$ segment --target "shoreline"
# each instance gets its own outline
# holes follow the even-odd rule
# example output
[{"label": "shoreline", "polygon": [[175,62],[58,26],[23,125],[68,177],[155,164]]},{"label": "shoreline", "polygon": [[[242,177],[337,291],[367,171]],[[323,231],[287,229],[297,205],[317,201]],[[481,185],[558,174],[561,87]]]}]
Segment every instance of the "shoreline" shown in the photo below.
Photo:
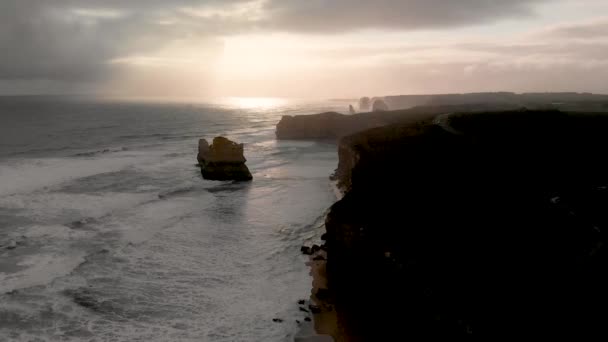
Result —
[{"label": "shoreline", "polygon": [[[310,268],[309,274],[312,278],[312,283],[311,294],[305,304],[308,311],[311,311],[311,322],[302,322],[299,329],[294,338],[294,342],[321,342],[330,341],[341,342],[348,341],[347,335],[343,327],[340,326],[338,314],[328,294],[328,283],[326,267],[327,261],[327,252],[323,249],[319,249],[311,254],[305,264]],[[332,180],[330,186],[336,198],[336,202],[340,200],[344,197],[344,193],[338,186],[338,181]]]},{"label": "shoreline", "polygon": [[305,263],[310,269],[310,275],[312,278],[312,286],[310,296],[304,303],[299,306],[302,311],[302,307],[309,312],[307,317],[310,317],[311,321],[305,321],[300,324],[299,329],[294,338],[294,342],[342,342],[349,341],[344,328],[339,323],[339,317],[334,305],[328,292],[326,267],[327,257],[327,252],[321,249],[309,256],[309,260]]},{"label": "shoreline", "polygon": [[338,186],[338,180],[331,180],[330,182],[330,186],[331,186],[335,196],[336,196],[336,202],[341,200],[344,196],[345,194],[343,190]]},{"label": "shoreline", "polygon": [[[331,300],[331,295],[328,295],[327,276],[326,268],[327,258],[327,253],[323,249],[310,256],[310,260],[307,264],[310,268],[310,273],[313,279],[310,300],[321,311],[313,315],[313,320],[315,332],[321,336],[331,336],[335,342],[339,342],[348,341],[344,328],[340,326],[338,314]],[[315,258],[319,259],[321,256],[324,260],[314,260]]]}]

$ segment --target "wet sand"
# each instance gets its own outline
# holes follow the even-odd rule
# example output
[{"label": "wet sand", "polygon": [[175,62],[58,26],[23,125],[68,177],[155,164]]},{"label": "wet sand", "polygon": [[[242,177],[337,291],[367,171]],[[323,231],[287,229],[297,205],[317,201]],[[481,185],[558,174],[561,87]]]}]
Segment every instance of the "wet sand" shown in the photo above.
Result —
[{"label": "wet sand", "polygon": [[[307,264],[310,268],[310,274],[312,277],[312,290],[308,308],[311,312],[313,325],[313,333],[304,339],[295,339],[296,342],[312,341],[316,342],[327,341],[333,341],[340,342],[351,341],[347,336],[345,329],[341,324],[336,310],[328,293],[326,266],[327,253],[323,250],[319,250],[311,255]],[[316,310],[310,310],[312,308]]]},{"label": "wet sand", "polygon": [[[339,322],[338,314],[332,302],[331,297],[328,297],[328,285],[326,267],[327,261],[327,252],[323,250],[318,250],[310,256],[306,265],[310,267],[310,274],[312,277],[312,287],[310,299],[306,304],[305,308],[310,311],[310,306],[318,308],[318,312],[311,312],[312,322],[303,322],[300,331],[294,339],[295,342],[317,342],[334,341],[338,342],[353,341],[348,336],[345,329]],[[336,196],[336,200],[340,200],[344,195],[343,191],[339,188],[336,181],[332,181],[331,186]],[[316,295],[320,293],[325,295],[320,295],[321,299]]]}]

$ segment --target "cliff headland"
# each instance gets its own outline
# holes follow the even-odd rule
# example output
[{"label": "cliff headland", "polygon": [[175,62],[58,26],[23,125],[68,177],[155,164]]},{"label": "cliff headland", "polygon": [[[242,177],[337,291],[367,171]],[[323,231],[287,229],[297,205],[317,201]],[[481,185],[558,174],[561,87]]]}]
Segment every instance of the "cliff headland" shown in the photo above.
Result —
[{"label": "cliff headland", "polygon": [[326,220],[327,273],[330,303],[336,308],[340,331],[346,331],[345,340],[384,340],[397,336],[401,339],[414,338],[470,339],[474,330],[493,336],[603,336],[608,314],[594,309],[608,304],[604,271],[608,265],[606,249],[608,224],[608,164],[603,160],[608,143],[608,115],[597,113],[569,113],[552,110],[521,110],[469,113],[431,111],[406,119],[407,111],[372,114],[388,114],[398,122],[341,137],[339,144],[339,165],[334,176],[346,195],[331,208]]},{"label": "cliff headland", "polygon": [[331,140],[336,141],[343,137],[365,130],[397,123],[412,123],[431,118],[439,114],[454,112],[478,112],[494,110],[507,110],[520,108],[514,105],[494,104],[468,104],[466,105],[452,105],[417,107],[399,110],[362,113],[349,115],[333,112],[309,115],[283,116],[276,128],[276,137],[280,140]]}]

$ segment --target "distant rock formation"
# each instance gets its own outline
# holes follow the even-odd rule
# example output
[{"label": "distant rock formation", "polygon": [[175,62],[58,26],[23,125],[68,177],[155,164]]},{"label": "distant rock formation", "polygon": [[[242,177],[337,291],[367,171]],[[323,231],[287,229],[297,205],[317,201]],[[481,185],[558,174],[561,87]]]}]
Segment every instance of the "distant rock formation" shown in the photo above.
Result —
[{"label": "distant rock formation", "polygon": [[359,110],[362,111],[367,111],[369,110],[371,105],[371,101],[369,97],[362,97],[359,101]]},{"label": "distant rock formation", "polygon": [[252,176],[248,168],[245,164],[246,160],[244,156],[244,149],[243,144],[238,144],[224,137],[216,137],[211,145],[204,139],[200,139],[197,159],[201,168],[202,175],[204,179],[226,181],[224,180],[247,181],[252,180]]},{"label": "distant rock formation", "polygon": [[585,93],[524,93],[520,94],[508,92],[489,92],[485,93],[445,94],[411,95],[387,96],[384,99],[391,109],[403,109],[418,106],[443,105],[459,105],[486,104],[506,104],[520,107],[544,109],[549,107],[569,111],[578,110],[593,111],[606,111],[608,108],[608,95],[604,95]]},{"label": "distant rock formation", "polygon": [[356,114],[356,112],[353,106],[351,105],[349,105],[349,113],[352,114]]},{"label": "distant rock formation", "polygon": [[378,98],[373,101],[372,111],[375,112],[389,111],[389,108],[385,101],[382,99]]}]

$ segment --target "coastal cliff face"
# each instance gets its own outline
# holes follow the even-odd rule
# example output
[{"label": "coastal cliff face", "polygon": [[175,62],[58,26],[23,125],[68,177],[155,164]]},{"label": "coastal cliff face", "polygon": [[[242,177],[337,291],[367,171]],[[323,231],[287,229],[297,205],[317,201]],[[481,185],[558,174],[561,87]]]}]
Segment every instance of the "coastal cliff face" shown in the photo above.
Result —
[{"label": "coastal cliff face", "polygon": [[328,112],[309,116],[283,116],[276,128],[276,135],[278,139],[320,139],[337,136],[340,124],[343,120],[344,115],[334,112]]},{"label": "coastal cliff face", "polygon": [[478,105],[442,106],[418,107],[404,110],[390,111],[384,111],[346,115],[334,112],[311,115],[283,116],[276,128],[276,139],[285,139],[300,140],[316,139],[337,140],[343,137],[365,130],[397,123],[411,123],[430,118],[439,114],[461,111],[474,112],[493,110],[504,110],[518,108],[511,105],[495,104],[482,104]]},{"label": "coastal cliff face", "polygon": [[276,135],[278,139],[334,139],[363,130],[384,125],[387,123],[382,117],[374,117],[365,114],[345,115],[334,112],[312,115],[288,116],[283,116],[280,122],[277,124]]},{"label": "coastal cliff face", "polygon": [[390,338],[472,338],[473,331],[492,336],[578,336],[606,335],[608,313],[595,310],[608,304],[608,281],[604,277],[608,262],[606,251],[608,220],[608,167],[603,159],[608,141],[608,115],[568,114],[550,111],[513,111],[498,113],[444,115],[412,123],[387,126],[358,133],[342,139],[339,146],[340,164],[335,176],[346,191],[345,196],[331,208],[326,220],[327,269],[330,288],[341,322],[353,340],[386,340]]},{"label": "coastal cliff face", "polygon": [[200,139],[199,143],[197,159],[201,168],[202,175],[204,179],[213,180],[225,180],[248,181],[253,178],[248,168],[245,164],[246,160],[244,156],[244,148],[243,144],[238,144],[223,137],[216,137],[211,145],[204,139]]}]

